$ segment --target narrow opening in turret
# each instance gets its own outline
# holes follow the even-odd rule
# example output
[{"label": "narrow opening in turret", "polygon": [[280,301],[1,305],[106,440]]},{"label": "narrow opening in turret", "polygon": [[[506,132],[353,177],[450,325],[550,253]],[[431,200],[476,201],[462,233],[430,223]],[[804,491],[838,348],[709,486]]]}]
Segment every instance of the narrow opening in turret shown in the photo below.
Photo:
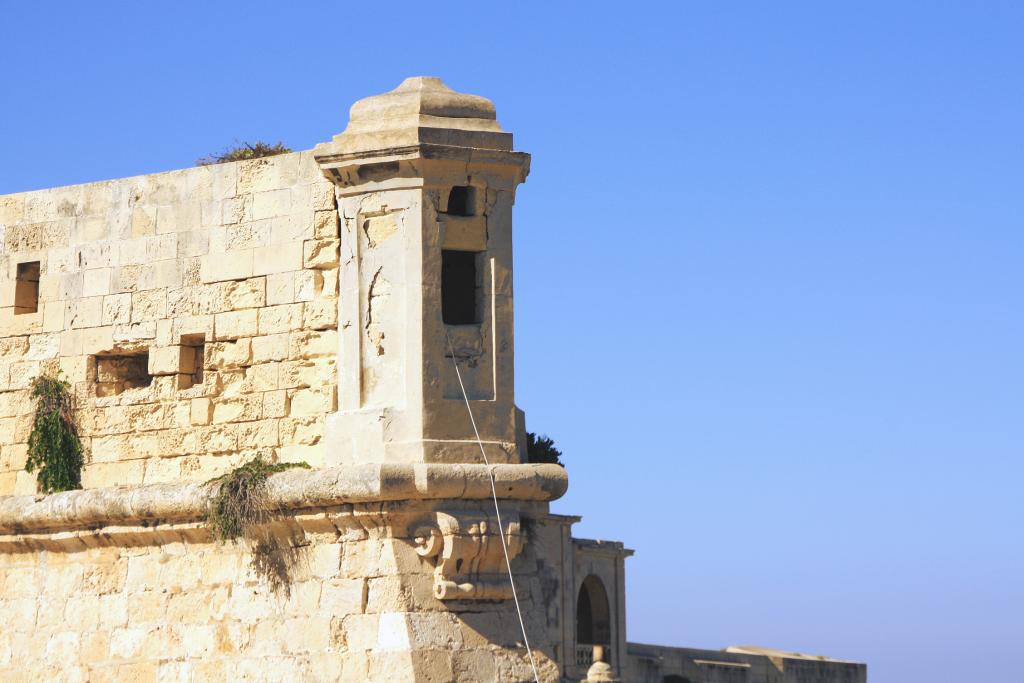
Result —
[{"label": "narrow opening in turret", "polygon": [[476,197],[475,188],[471,186],[456,186],[451,189],[448,200],[447,209],[448,215],[461,216],[471,216],[475,215],[475,201]]},{"label": "narrow opening in turret", "polygon": [[14,314],[25,314],[38,312],[39,295],[40,261],[17,263],[14,309]]},{"label": "narrow opening in turret", "polygon": [[456,325],[477,324],[481,322],[478,291],[480,286],[477,263],[481,252],[442,250],[442,316],[445,324]]}]

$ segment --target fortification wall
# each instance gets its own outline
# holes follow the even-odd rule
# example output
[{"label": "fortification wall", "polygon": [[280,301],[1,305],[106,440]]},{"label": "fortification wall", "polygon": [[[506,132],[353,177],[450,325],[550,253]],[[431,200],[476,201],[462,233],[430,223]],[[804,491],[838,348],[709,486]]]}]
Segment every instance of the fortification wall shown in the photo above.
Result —
[{"label": "fortification wall", "polygon": [[[135,681],[533,681],[531,670],[508,594],[508,584],[485,467],[469,465],[364,465],[277,474],[269,480],[269,498],[282,514],[266,531],[265,548],[247,542],[215,543],[201,518],[207,501],[201,485],[176,484],[59,493],[37,501],[28,496],[0,500],[0,681]],[[564,493],[568,480],[558,466],[503,465],[495,469],[509,548],[517,567],[517,585],[542,681],[559,681],[557,642],[561,620],[557,598],[559,525],[546,523],[547,501]]]},{"label": "fortification wall", "polygon": [[333,184],[324,179],[310,152],[254,160],[0,197],[0,495],[36,492],[35,475],[24,472],[32,407],[27,388],[35,375],[60,371],[73,386],[78,426],[86,453],[84,488],[181,480],[205,481],[258,454],[284,461],[304,460],[315,466],[324,460],[320,444],[326,414],[336,409],[337,371],[338,218]]}]

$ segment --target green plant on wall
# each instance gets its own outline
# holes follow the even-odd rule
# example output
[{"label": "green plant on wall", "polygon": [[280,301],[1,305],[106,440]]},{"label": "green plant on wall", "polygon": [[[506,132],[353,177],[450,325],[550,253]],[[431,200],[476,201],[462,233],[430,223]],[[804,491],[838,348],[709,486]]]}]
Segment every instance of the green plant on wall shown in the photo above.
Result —
[{"label": "green plant on wall", "polygon": [[207,514],[207,523],[216,539],[223,542],[246,537],[252,545],[252,566],[256,574],[264,578],[275,592],[281,591],[290,595],[291,570],[298,558],[296,539],[277,537],[268,526],[274,517],[267,489],[267,479],[273,474],[294,468],[311,468],[306,462],[288,463],[269,463],[258,456],[248,462],[209,482],[213,488]]},{"label": "green plant on wall", "polygon": [[560,459],[562,454],[561,450],[555,447],[553,440],[545,435],[538,435],[532,432],[527,432],[527,460],[531,463],[549,463],[564,466]]},{"label": "green plant on wall", "polygon": [[270,521],[272,513],[268,498],[266,483],[270,475],[294,468],[311,468],[306,462],[288,463],[269,463],[258,456],[220,477],[213,479],[209,483],[217,487],[208,510],[207,521],[216,538],[222,541],[233,540],[252,533],[255,528]]},{"label": "green plant on wall", "polygon": [[55,377],[43,375],[35,378],[31,386],[31,398],[35,400],[36,406],[32,429],[28,441],[28,455],[26,466],[28,473],[38,470],[37,479],[39,488],[44,494],[81,488],[81,472],[83,464],[83,449],[75,427],[72,402],[69,382]]}]

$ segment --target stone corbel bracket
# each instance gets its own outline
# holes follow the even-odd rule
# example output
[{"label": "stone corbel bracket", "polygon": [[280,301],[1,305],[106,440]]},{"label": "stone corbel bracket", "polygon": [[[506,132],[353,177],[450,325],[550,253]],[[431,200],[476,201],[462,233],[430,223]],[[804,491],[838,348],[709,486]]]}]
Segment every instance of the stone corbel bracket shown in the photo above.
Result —
[{"label": "stone corbel bracket", "polygon": [[504,600],[512,598],[512,589],[505,565],[505,547],[510,561],[518,556],[525,545],[518,512],[508,511],[502,517],[506,545],[503,549],[496,515],[479,512],[454,514],[438,511],[432,517],[421,521],[413,533],[417,554],[434,560],[434,596],[440,600]]}]

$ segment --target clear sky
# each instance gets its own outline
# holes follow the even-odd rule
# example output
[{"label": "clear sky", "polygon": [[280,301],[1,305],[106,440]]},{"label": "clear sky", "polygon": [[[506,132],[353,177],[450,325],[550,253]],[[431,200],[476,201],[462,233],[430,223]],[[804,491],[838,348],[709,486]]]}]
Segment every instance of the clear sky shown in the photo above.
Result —
[{"label": "clear sky", "polygon": [[175,169],[239,140],[266,139],[304,150],[342,130],[352,101],[393,88],[407,75],[438,75],[457,90],[488,96],[534,167],[516,206],[517,399],[533,430],[549,433],[564,450],[572,488],[554,510],[583,515],[577,536],[623,540],[638,553],[628,561],[628,636],[635,641],[708,647],[756,643],[869,662],[872,683],[1020,681],[1024,619],[1024,10],[1019,2],[927,2],[587,4],[525,3],[59,3],[0,1],[0,193]]}]

